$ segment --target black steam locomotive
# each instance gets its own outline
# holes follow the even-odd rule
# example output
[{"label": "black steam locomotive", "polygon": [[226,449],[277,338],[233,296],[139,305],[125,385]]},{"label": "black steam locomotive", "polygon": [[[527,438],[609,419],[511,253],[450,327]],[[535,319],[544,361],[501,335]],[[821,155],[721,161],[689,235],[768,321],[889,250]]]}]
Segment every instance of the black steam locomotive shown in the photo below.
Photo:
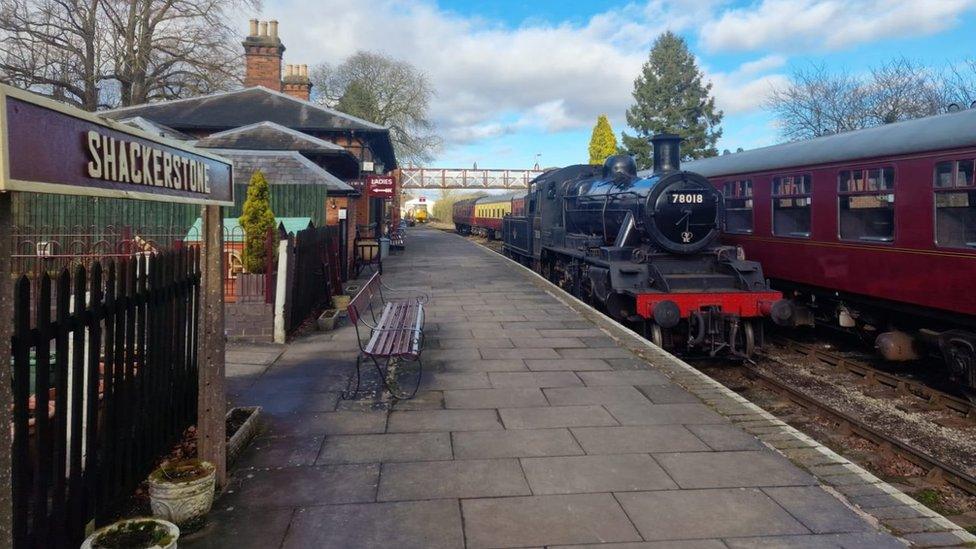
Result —
[{"label": "black steam locomotive", "polygon": [[503,221],[504,254],[532,268],[554,283],[644,334],[659,346],[679,350],[748,357],[762,341],[762,318],[768,316],[778,323],[789,324],[793,309],[779,292],[771,291],[758,263],[745,260],[740,248],[719,245],[717,241],[724,218],[724,198],[703,176],[680,170],[679,136],[668,134],[653,137],[653,173],[647,178],[638,177],[633,157],[625,155],[611,156],[603,166],[577,165],[546,172],[533,181],[523,203],[512,208],[524,214],[506,216]]}]

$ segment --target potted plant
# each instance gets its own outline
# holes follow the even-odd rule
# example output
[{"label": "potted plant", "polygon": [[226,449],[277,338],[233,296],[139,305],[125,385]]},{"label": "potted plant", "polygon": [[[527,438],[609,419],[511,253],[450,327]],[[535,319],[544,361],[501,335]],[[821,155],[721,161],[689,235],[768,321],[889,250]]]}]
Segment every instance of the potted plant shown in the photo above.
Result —
[{"label": "potted plant", "polygon": [[331,297],[333,309],[334,308],[340,311],[345,311],[350,303],[352,296],[348,294],[337,294]]},{"label": "potted plant", "polygon": [[331,331],[335,326],[336,320],[339,314],[339,309],[326,309],[318,319],[317,321],[317,325],[320,331]]},{"label": "potted plant", "polygon": [[98,530],[93,533],[83,542],[81,549],[176,549],[180,532],[179,528],[174,524],[165,520],[149,517],[141,517],[121,520]]},{"label": "potted plant", "polygon": [[165,463],[150,474],[148,481],[151,506],[154,516],[168,520],[184,528],[198,524],[210,510],[213,501],[215,488],[215,468],[212,463],[198,459],[188,459]]}]

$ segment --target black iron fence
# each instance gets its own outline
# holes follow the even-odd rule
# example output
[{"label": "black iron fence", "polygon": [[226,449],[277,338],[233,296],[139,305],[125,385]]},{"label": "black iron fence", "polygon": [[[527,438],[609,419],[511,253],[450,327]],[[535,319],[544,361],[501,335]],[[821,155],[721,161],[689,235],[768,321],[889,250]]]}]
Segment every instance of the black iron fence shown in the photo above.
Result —
[{"label": "black iron fence", "polygon": [[324,309],[333,295],[341,291],[340,272],[341,266],[339,249],[340,243],[340,232],[338,227],[311,227],[295,234],[293,253],[294,267],[290,290],[287,330],[292,331]]},{"label": "black iron fence", "polygon": [[89,522],[105,523],[150,471],[158,456],[168,451],[196,417],[198,311],[200,295],[199,251],[193,247],[156,254],[149,254],[61,270],[55,278],[43,271],[34,284],[26,274],[15,281],[14,332],[12,340],[14,398],[13,447],[14,547],[77,547]]}]

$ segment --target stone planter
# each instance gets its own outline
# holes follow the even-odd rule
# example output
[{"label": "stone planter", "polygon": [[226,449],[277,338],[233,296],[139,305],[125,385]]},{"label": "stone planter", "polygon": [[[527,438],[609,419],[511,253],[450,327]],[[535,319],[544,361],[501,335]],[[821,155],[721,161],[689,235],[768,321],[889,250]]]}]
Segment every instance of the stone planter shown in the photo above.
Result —
[{"label": "stone planter", "polygon": [[133,549],[176,549],[180,531],[176,525],[168,521],[155,518],[141,517],[121,520],[98,530],[92,533],[81,545],[81,549],[94,549],[100,547],[125,547]]},{"label": "stone planter", "polygon": [[228,412],[226,417],[229,422],[234,413],[249,412],[247,419],[228,437],[226,458],[228,466],[232,465],[257,433],[258,418],[262,410],[261,406],[252,406],[250,407],[237,407],[233,408]]},{"label": "stone planter", "polygon": [[195,525],[202,521],[212,506],[215,487],[215,467],[211,463],[197,459],[189,459],[166,464],[154,471],[148,478],[151,509],[154,516],[167,520],[183,527]]},{"label": "stone planter", "polygon": [[344,286],[344,293],[351,296],[355,296],[359,291],[361,287],[359,284],[351,283]]},{"label": "stone planter", "polygon": [[344,312],[347,308],[350,302],[352,297],[348,294],[337,294],[332,297],[332,305],[334,309]]},{"label": "stone planter", "polygon": [[334,327],[339,314],[339,309],[326,309],[317,320],[317,326],[320,331],[331,331]]}]

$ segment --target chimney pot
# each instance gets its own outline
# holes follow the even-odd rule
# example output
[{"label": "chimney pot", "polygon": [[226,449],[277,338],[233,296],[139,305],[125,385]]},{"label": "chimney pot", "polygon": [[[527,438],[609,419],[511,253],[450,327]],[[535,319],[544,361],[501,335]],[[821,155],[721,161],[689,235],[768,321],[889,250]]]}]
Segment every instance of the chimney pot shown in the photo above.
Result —
[{"label": "chimney pot", "polygon": [[259,22],[260,36],[267,36],[268,34],[268,23],[263,21]]},{"label": "chimney pot", "polygon": [[249,24],[249,36],[256,36],[258,31],[258,20],[256,19],[250,19]]},{"label": "chimney pot", "polygon": [[270,36],[274,38],[278,37],[278,22],[277,20],[273,20],[269,22],[270,28]]}]

